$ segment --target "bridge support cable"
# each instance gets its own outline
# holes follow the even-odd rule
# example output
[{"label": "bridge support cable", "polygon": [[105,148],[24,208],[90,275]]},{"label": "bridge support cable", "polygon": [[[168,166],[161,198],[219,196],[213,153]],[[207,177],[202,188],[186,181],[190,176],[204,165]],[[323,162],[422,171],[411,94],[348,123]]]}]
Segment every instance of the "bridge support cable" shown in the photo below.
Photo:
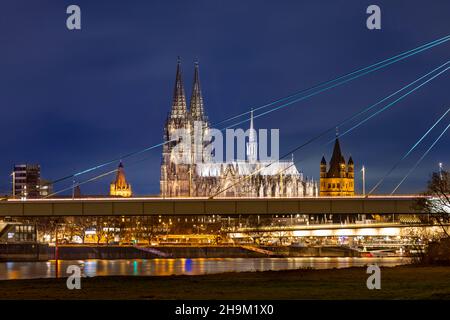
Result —
[{"label": "bridge support cable", "polygon": [[[307,89],[302,90],[290,95],[276,100],[258,107],[252,107],[253,112],[273,106],[277,104],[297,97],[301,95],[307,94],[312,91],[315,90],[356,75],[363,72],[371,70],[369,73],[378,70],[387,66],[391,64],[402,60],[419,53],[446,42],[450,39],[450,35],[441,38],[430,42],[410,50],[404,52],[376,63],[370,65],[366,67],[358,69],[352,72],[343,75],[331,80],[320,83]],[[250,110],[230,117],[215,123],[213,125],[221,124],[238,118],[247,115],[251,113],[251,110]],[[242,122],[234,124],[229,127],[234,126]],[[386,64],[391,61],[393,63]],[[382,66],[379,68],[375,67]]]},{"label": "bridge support cable", "polygon": [[398,189],[401,185],[409,176],[418,166],[421,162],[428,154],[439,141],[445,133],[450,127],[450,122],[441,133],[435,140],[431,145],[418,160],[414,165],[408,172],[404,177],[396,186],[391,193],[392,196]]},{"label": "bridge support cable", "polygon": [[[274,101],[265,105],[252,109],[255,110],[259,110],[273,106],[280,102],[287,101],[303,94],[310,93],[305,95],[264,112],[253,117],[257,118],[285,107],[323,92],[363,76],[386,67],[397,62],[445,43],[450,40],[450,35],[446,36],[404,52],[376,63],[349,73],[331,80],[322,83],[305,90],[300,91],[291,95]],[[151,150],[162,146],[170,142],[174,142],[176,140],[170,140],[172,141],[162,142],[140,150],[129,153],[108,161],[75,173],[52,181],[53,184],[69,179],[72,179],[93,171],[115,163],[120,160],[144,153]],[[245,112],[214,124],[220,124],[250,113],[250,111]],[[230,126],[225,126],[222,130],[229,128],[248,121],[248,119],[237,123]]]},{"label": "bridge support cable", "polygon": [[[249,175],[240,179],[233,184],[217,192],[209,198],[213,198],[220,194],[250,178],[266,168],[282,159],[283,159],[294,153],[322,137],[331,131],[335,128],[343,125],[354,119],[358,116],[372,109],[376,106],[392,97],[402,91],[419,81],[424,79],[450,63],[448,60],[447,62],[436,68],[393,93],[365,109],[353,115],[337,124],[337,125],[330,128],[315,136],[304,143],[288,151],[278,159],[273,161],[266,165],[254,171]],[[443,73],[450,69],[450,66],[449,66],[413,88],[381,109],[360,121],[355,125],[343,133],[338,135],[338,138],[352,131],[377,115],[391,107],[412,93],[436,78]],[[281,174],[299,162],[294,162],[293,164],[283,169],[280,173]],[[325,143],[325,145],[334,141],[334,139]]]},{"label": "bridge support cable", "polygon": [[[407,96],[420,88],[436,78],[447,71],[450,67],[450,65],[443,70],[434,75],[430,78],[419,85],[410,90],[381,109],[371,115],[365,119],[356,124],[341,134],[338,136],[341,137],[352,131],[377,115],[383,112],[394,105],[398,102],[403,99]],[[425,78],[439,69],[449,64],[450,61],[447,62],[418,79],[404,87],[395,93],[402,91],[408,87]],[[335,139],[328,141],[328,143],[332,143]],[[374,107],[380,103],[377,103],[373,105]],[[387,97],[381,100],[387,100]],[[389,98],[393,96],[390,94]]]},{"label": "bridge support cable", "polygon": [[382,183],[397,167],[400,163],[410,155],[415,149],[428,135],[441,121],[450,111],[449,107],[444,114],[435,122],[433,124],[413,145],[392,167],[375,185],[369,192],[368,195],[371,195]]},{"label": "bridge support cable", "polygon": [[[383,68],[387,66],[402,60],[410,55],[397,59],[373,69],[369,69],[369,70],[363,73],[358,74],[334,84],[324,88],[288,102],[276,107],[270,109],[266,111],[259,114],[254,115],[254,119],[261,117],[270,113],[281,109],[301,101],[334,88],[342,85],[353,80],[361,77]],[[249,119],[245,119],[227,126],[227,128],[231,128],[249,121]],[[414,53],[415,54],[418,52]]]},{"label": "bridge support cable", "polygon": [[[449,64],[450,64],[450,61],[447,62],[427,73],[393,93],[385,97],[374,104],[353,115],[337,124],[338,127],[343,125],[353,120],[359,116],[367,112],[401,92],[434,73]],[[391,107],[398,102],[410,94],[448,70],[450,67],[447,67],[419,85],[415,87],[380,110],[362,120],[354,126],[338,136],[338,138],[352,131],[375,116]],[[333,126],[299,146],[291,150],[279,158],[283,159],[302,148],[322,137],[331,131],[334,130],[335,126]],[[56,193],[60,193],[66,191],[82,184],[90,182],[116,171],[114,170],[109,172],[87,180],[74,186],[69,187]],[[256,174],[273,163],[279,161],[276,160],[250,174],[248,177],[254,176]],[[243,181],[239,181],[224,190],[219,191],[211,197],[217,196],[217,195],[242,182]],[[89,171],[94,170],[118,160],[114,160],[101,166],[97,166]],[[148,151],[148,148],[132,154],[135,155]],[[162,143],[151,147],[151,148],[155,148],[164,144]],[[284,169],[281,173],[290,168],[292,165]],[[134,162],[133,164],[146,160],[145,159]],[[85,170],[82,174],[89,172]],[[334,139],[327,143],[327,144],[335,140]],[[175,141],[172,140],[168,142]],[[55,193],[51,195],[57,194]]]},{"label": "bridge support cable", "polygon": [[117,158],[108,161],[79,172],[54,180],[50,183],[54,184],[68,179],[72,179],[85,174],[101,168],[117,162],[123,159],[128,158],[132,156],[141,154],[156,148],[162,146],[167,143],[172,142],[176,141],[175,140],[171,140],[171,141],[164,142],[156,144],[141,150],[129,153]]}]

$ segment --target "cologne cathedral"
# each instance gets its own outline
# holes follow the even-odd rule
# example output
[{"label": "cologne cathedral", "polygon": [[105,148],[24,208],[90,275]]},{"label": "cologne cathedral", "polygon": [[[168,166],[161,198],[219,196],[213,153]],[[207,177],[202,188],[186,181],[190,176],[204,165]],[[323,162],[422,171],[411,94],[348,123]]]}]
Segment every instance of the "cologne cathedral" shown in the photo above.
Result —
[{"label": "cologne cathedral", "polygon": [[[250,127],[246,149],[246,159],[227,162],[213,162],[203,141],[208,141],[207,133],[209,128],[208,119],[205,114],[204,105],[199,78],[199,65],[195,62],[194,78],[190,104],[188,109],[182,77],[180,60],[178,60],[175,84],[171,109],[168,114],[164,130],[164,139],[161,170],[160,188],[162,197],[208,197],[212,196],[223,197],[295,197],[318,196],[318,187],[315,181],[303,177],[303,173],[299,172],[293,160],[263,161],[258,160],[258,147],[256,131],[253,126],[253,113],[250,120]],[[175,149],[178,143],[171,138],[173,132],[180,129],[191,133],[191,147],[186,150],[179,148]],[[190,163],[179,163],[174,161],[175,153],[187,153],[183,155],[198,160]],[[200,143],[193,138],[194,124],[197,128],[201,128],[201,136]]]}]

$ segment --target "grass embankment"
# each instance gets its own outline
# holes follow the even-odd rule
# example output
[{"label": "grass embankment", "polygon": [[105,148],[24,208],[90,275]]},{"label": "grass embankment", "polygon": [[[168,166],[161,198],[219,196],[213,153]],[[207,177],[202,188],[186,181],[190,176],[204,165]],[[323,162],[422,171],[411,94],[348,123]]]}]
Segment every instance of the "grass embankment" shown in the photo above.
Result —
[{"label": "grass embankment", "polygon": [[140,277],[135,276],[82,278],[81,285],[81,290],[67,290],[66,285],[66,279],[45,279],[0,281],[0,299],[450,299],[450,267],[434,267],[401,266],[381,269],[381,290],[368,290],[366,286],[366,268],[355,268],[324,270],[308,270],[232,273],[196,276]]}]

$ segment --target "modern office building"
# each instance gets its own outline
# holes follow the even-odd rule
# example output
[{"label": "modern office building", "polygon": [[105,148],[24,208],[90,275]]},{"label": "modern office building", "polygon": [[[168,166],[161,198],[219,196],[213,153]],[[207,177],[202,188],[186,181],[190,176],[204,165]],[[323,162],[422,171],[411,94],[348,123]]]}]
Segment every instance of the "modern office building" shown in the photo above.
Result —
[{"label": "modern office building", "polygon": [[12,174],[12,194],[14,198],[19,198],[28,199],[45,197],[51,195],[52,191],[52,185],[50,181],[45,180],[41,179],[40,165],[36,164],[18,164],[14,166]]}]

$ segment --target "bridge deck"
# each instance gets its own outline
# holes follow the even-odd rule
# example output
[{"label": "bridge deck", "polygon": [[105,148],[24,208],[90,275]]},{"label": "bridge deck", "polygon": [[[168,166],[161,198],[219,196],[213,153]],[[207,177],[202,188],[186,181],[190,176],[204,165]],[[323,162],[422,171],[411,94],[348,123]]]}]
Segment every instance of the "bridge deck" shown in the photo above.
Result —
[{"label": "bridge deck", "polygon": [[214,199],[200,198],[169,198],[145,197],[121,198],[83,198],[75,199],[59,198],[55,199],[13,200],[12,199],[0,201],[0,216],[77,216],[122,215],[126,216],[141,215],[208,215],[213,214],[236,215],[256,214],[260,215],[273,214],[410,214],[417,213],[414,208],[414,204],[419,195],[405,196],[338,197],[292,198],[218,198]]}]

